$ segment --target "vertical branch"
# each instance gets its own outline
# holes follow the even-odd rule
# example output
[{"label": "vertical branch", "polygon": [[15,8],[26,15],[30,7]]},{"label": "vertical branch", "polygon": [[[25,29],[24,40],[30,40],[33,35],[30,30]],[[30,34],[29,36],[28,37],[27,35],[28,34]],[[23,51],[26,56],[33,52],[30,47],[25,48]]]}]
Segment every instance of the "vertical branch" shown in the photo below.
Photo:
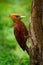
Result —
[{"label": "vertical branch", "polygon": [[[43,57],[43,52],[42,49],[43,49],[43,32],[42,32],[42,17],[43,17],[42,13],[43,13],[42,10],[43,8],[42,8],[43,1],[42,0],[33,0],[33,5],[32,5],[31,22],[30,22],[30,32],[31,32],[31,38],[30,39],[32,39],[32,40],[30,40],[30,44],[34,44],[32,46],[30,46],[30,60],[32,60],[30,61],[31,62],[31,65],[43,65],[43,59],[42,58]],[[32,43],[31,43],[32,42]]]},{"label": "vertical branch", "polygon": [[31,20],[31,25],[30,23],[31,27],[31,32],[35,45],[39,43],[41,43],[42,39],[42,16],[41,5],[40,7],[41,3],[41,0],[34,0],[33,3],[32,9]]}]

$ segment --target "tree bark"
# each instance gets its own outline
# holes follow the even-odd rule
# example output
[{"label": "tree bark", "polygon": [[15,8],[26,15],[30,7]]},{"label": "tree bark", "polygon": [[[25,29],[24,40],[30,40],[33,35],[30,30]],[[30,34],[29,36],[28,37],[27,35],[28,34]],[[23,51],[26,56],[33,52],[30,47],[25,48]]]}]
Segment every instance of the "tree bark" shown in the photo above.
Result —
[{"label": "tree bark", "polygon": [[33,0],[32,9],[31,15],[30,28],[30,39],[29,37],[30,45],[29,51],[30,59],[30,65],[43,65],[43,0]]}]

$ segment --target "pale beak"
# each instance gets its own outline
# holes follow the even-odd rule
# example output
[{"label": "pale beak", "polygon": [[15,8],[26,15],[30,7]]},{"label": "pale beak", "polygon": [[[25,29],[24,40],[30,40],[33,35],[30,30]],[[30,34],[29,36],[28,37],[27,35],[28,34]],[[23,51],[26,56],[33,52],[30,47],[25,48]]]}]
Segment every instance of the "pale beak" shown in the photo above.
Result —
[{"label": "pale beak", "polygon": [[27,16],[20,16],[21,18],[25,18]]}]

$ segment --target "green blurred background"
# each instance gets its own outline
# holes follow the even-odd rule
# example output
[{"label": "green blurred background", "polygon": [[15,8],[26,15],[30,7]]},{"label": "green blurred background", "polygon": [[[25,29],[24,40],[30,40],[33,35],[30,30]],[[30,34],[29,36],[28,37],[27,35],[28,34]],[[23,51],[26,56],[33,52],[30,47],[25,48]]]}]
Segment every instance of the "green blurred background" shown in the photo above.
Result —
[{"label": "green blurred background", "polygon": [[[28,30],[29,28],[29,20],[31,12],[31,6],[32,0],[0,0],[0,65],[30,65],[30,59],[26,51],[23,51],[18,44],[15,38],[13,30],[14,26],[12,21],[9,17],[9,14],[14,13],[18,13],[18,14],[26,16],[26,18],[22,19],[22,20],[26,26]],[[28,40],[27,43],[28,45]]]}]

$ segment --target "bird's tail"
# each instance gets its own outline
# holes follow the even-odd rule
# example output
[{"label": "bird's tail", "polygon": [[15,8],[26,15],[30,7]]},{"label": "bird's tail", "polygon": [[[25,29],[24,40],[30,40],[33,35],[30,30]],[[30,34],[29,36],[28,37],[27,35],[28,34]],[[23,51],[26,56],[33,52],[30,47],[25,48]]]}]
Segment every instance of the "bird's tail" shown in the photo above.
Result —
[{"label": "bird's tail", "polygon": [[26,46],[26,50],[29,55],[29,50],[28,46]]}]

